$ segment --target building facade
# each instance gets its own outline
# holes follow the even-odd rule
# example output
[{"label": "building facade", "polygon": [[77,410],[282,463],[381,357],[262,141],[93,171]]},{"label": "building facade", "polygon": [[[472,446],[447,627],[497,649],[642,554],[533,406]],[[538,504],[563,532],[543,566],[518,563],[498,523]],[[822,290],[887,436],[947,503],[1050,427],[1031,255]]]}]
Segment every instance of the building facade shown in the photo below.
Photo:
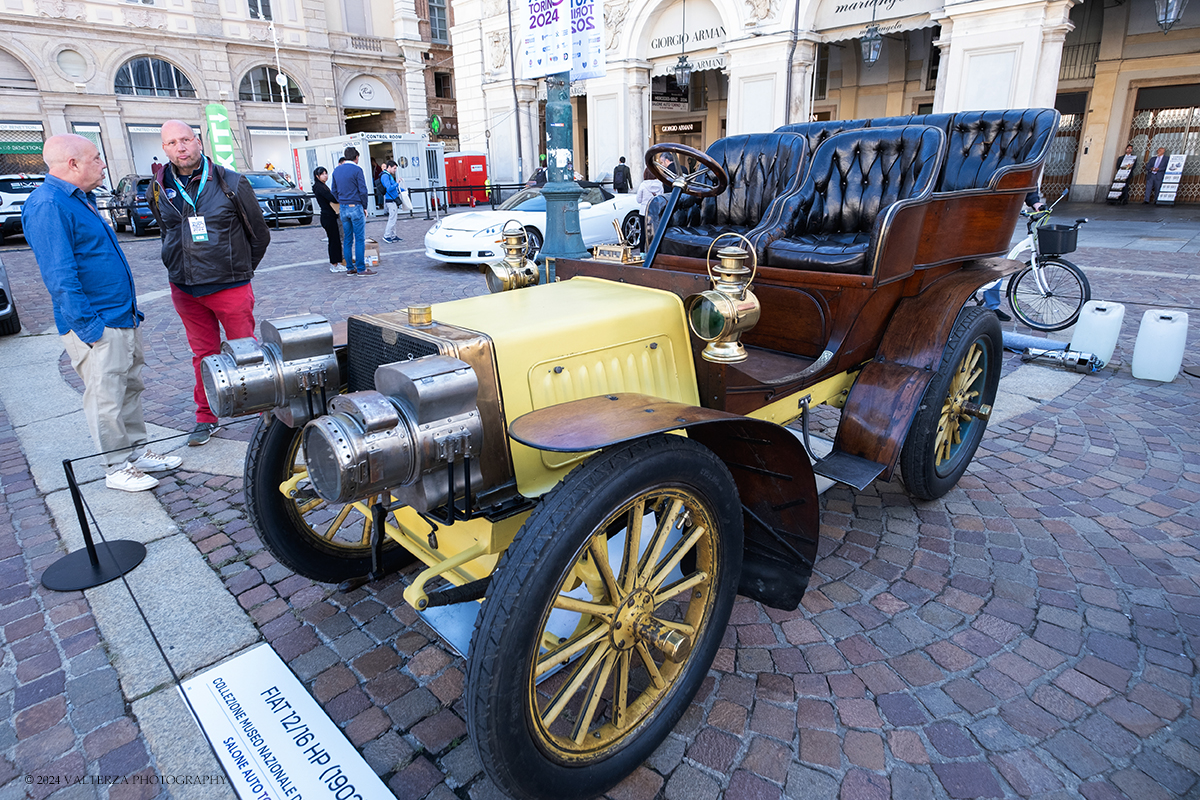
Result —
[{"label": "building facade", "polygon": [[[838,119],[992,108],[1055,106],[1063,113],[1063,123],[1046,168],[1043,189],[1052,196],[1071,186],[1075,199],[1103,200],[1126,144],[1133,143],[1139,161],[1134,190],[1141,191],[1141,163],[1159,147],[1188,156],[1178,202],[1200,202],[1200,4],[1192,4],[1166,34],[1157,21],[1154,0],[786,0],[609,0],[605,4],[607,75],[573,84],[575,164],[591,179],[607,179],[620,156],[638,165],[647,146],[670,140],[703,149],[721,136],[762,131],[809,119]],[[545,147],[540,108],[541,82],[522,81],[510,55],[520,44],[520,5],[502,0],[458,0],[452,32],[462,148],[493,152],[493,180],[508,182],[530,175]],[[875,61],[864,61],[863,38],[874,25],[881,35]],[[673,76],[680,56],[686,56],[693,69],[686,89]]]},{"label": "building facade", "polygon": [[436,0],[0,0],[0,172],[42,172],[41,143],[50,135],[75,132],[95,140],[109,165],[110,187],[125,174],[149,174],[155,159],[164,161],[158,130],[164,120],[178,118],[201,127],[205,105],[220,102],[229,110],[238,168],[293,172],[289,144],[353,132],[426,132],[432,108],[450,118],[443,98],[431,99],[435,57],[448,59],[448,9],[441,5],[440,29],[432,27],[429,15]]}]

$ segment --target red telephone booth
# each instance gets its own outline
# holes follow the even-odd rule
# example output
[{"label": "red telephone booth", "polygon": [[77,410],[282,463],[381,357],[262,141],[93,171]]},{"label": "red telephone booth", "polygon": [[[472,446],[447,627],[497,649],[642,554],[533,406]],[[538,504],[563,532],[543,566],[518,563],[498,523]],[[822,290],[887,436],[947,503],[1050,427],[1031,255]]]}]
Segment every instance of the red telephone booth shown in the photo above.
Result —
[{"label": "red telephone booth", "polygon": [[[488,203],[487,193],[484,187],[488,177],[486,154],[481,152],[456,152],[445,154],[444,159],[447,186],[450,190],[450,205],[468,205],[473,197],[477,204]],[[472,189],[457,188],[455,187],[476,187]]]}]

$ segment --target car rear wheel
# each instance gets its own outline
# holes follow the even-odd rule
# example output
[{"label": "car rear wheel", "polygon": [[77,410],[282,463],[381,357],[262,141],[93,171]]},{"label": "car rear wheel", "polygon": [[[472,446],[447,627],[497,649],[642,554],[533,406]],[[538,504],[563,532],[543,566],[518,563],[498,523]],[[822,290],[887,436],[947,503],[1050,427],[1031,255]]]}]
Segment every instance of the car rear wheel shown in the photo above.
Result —
[{"label": "car rear wheel", "polygon": [[927,388],[901,453],[901,468],[904,482],[912,495],[923,500],[937,499],[954,487],[968,466],[984,434],[991,405],[994,401],[1000,379],[1002,348],[1002,335],[998,320],[990,310],[969,305],[961,311],[944,350],[941,365]]},{"label": "car rear wheel", "polygon": [[498,563],[470,645],[467,706],[469,731],[489,777],[508,795],[525,800],[568,800],[602,795],[651,755],[686,711],[713,661],[730,616],[741,568],[743,528],[737,489],[727,467],[709,449],[683,437],[662,435],[617,446],[592,457],[543,499]]},{"label": "car rear wheel", "polygon": [[622,233],[627,241],[632,247],[637,248],[641,246],[643,231],[643,225],[641,216],[639,212],[630,212],[625,218],[621,227]]},{"label": "car rear wheel", "polygon": [[126,223],[118,221],[114,221],[114,226],[117,232],[125,232],[126,228]]},{"label": "car rear wheel", "polygon": [[146,232],[147,228],[145,224],[141,223],[137,217],[131,215],[131,218],[133,230],[133,235],[136,237],[142,237]]},{"label": "car rear wheel", "polygon": [[4,319],[0,319],[0,335],[13,335],[20,332],[21,326],[19,317],[15,309],[14,309],[10,316]]}]

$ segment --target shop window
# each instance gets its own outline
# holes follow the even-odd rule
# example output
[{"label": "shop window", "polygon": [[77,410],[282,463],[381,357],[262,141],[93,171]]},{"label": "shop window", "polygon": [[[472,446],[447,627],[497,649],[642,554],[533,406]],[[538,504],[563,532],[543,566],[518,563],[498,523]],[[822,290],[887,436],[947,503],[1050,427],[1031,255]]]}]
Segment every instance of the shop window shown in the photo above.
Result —
[{"label": "shop window", "polygon": [[815,84],[814,91],[814,100],[823,100],[827,98],[829,69],[829,44],[820,44],[817,46],[816,63],[816,67],[814,77]]},{"label": "shop window", "polygon": [[114,88],[115,94],[165,97],[196,98],[196,93],[190,81],[178,68],[166,61],[157,58],[141,57],[127,62],[117,71]]},{"label": "shop window", "polygon": [[250,18],[254,19],[273,20],[270,0],[248,0],[248,8]]},{"label": "shop window", "polygon": [[[245,101],[273,102],[278,103],[284,101],[282,89],[277,82],[278,71],[274,67],[265,66],[252,69],[242,80],[239,87],[239,99]],[[286,82],[287,102],[299,104],[305,102],[299,86],[288,76]]]},{"label": "shop window", "polygon": [[453,98],[453,82],[451,73],[434,73],[434,82],[435,96],[439,98]]},{"label": "shop window", "polygon": [[449,44],[447,16],[447,5],[446,0],[428,0],[430,26],[431,30],[431,41],[438,43]]},{"label": "shop window", "polygon": [[935,28],[932,35],[925,79],[925,90],[935,90],[936,86],[940,63],[941,48],[936,43],[940,35],[940,26]]}]

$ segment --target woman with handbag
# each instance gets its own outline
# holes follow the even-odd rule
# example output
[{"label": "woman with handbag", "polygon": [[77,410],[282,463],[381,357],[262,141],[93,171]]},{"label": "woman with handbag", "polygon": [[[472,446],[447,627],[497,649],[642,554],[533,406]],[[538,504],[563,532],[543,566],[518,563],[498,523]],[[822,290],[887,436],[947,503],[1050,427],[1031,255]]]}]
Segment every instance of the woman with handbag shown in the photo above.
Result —
[{"label": "woman with handbag", "polygon": [[335,197],[327,184],[331,174],[321,165],[314,170],[314,192],[320,211],[320,222],[328,237],[328,251],[331,273],[344,273],[346,269],[343,257],[343,250],[341,236],[341,224],[339,220],[339,207]]}]

